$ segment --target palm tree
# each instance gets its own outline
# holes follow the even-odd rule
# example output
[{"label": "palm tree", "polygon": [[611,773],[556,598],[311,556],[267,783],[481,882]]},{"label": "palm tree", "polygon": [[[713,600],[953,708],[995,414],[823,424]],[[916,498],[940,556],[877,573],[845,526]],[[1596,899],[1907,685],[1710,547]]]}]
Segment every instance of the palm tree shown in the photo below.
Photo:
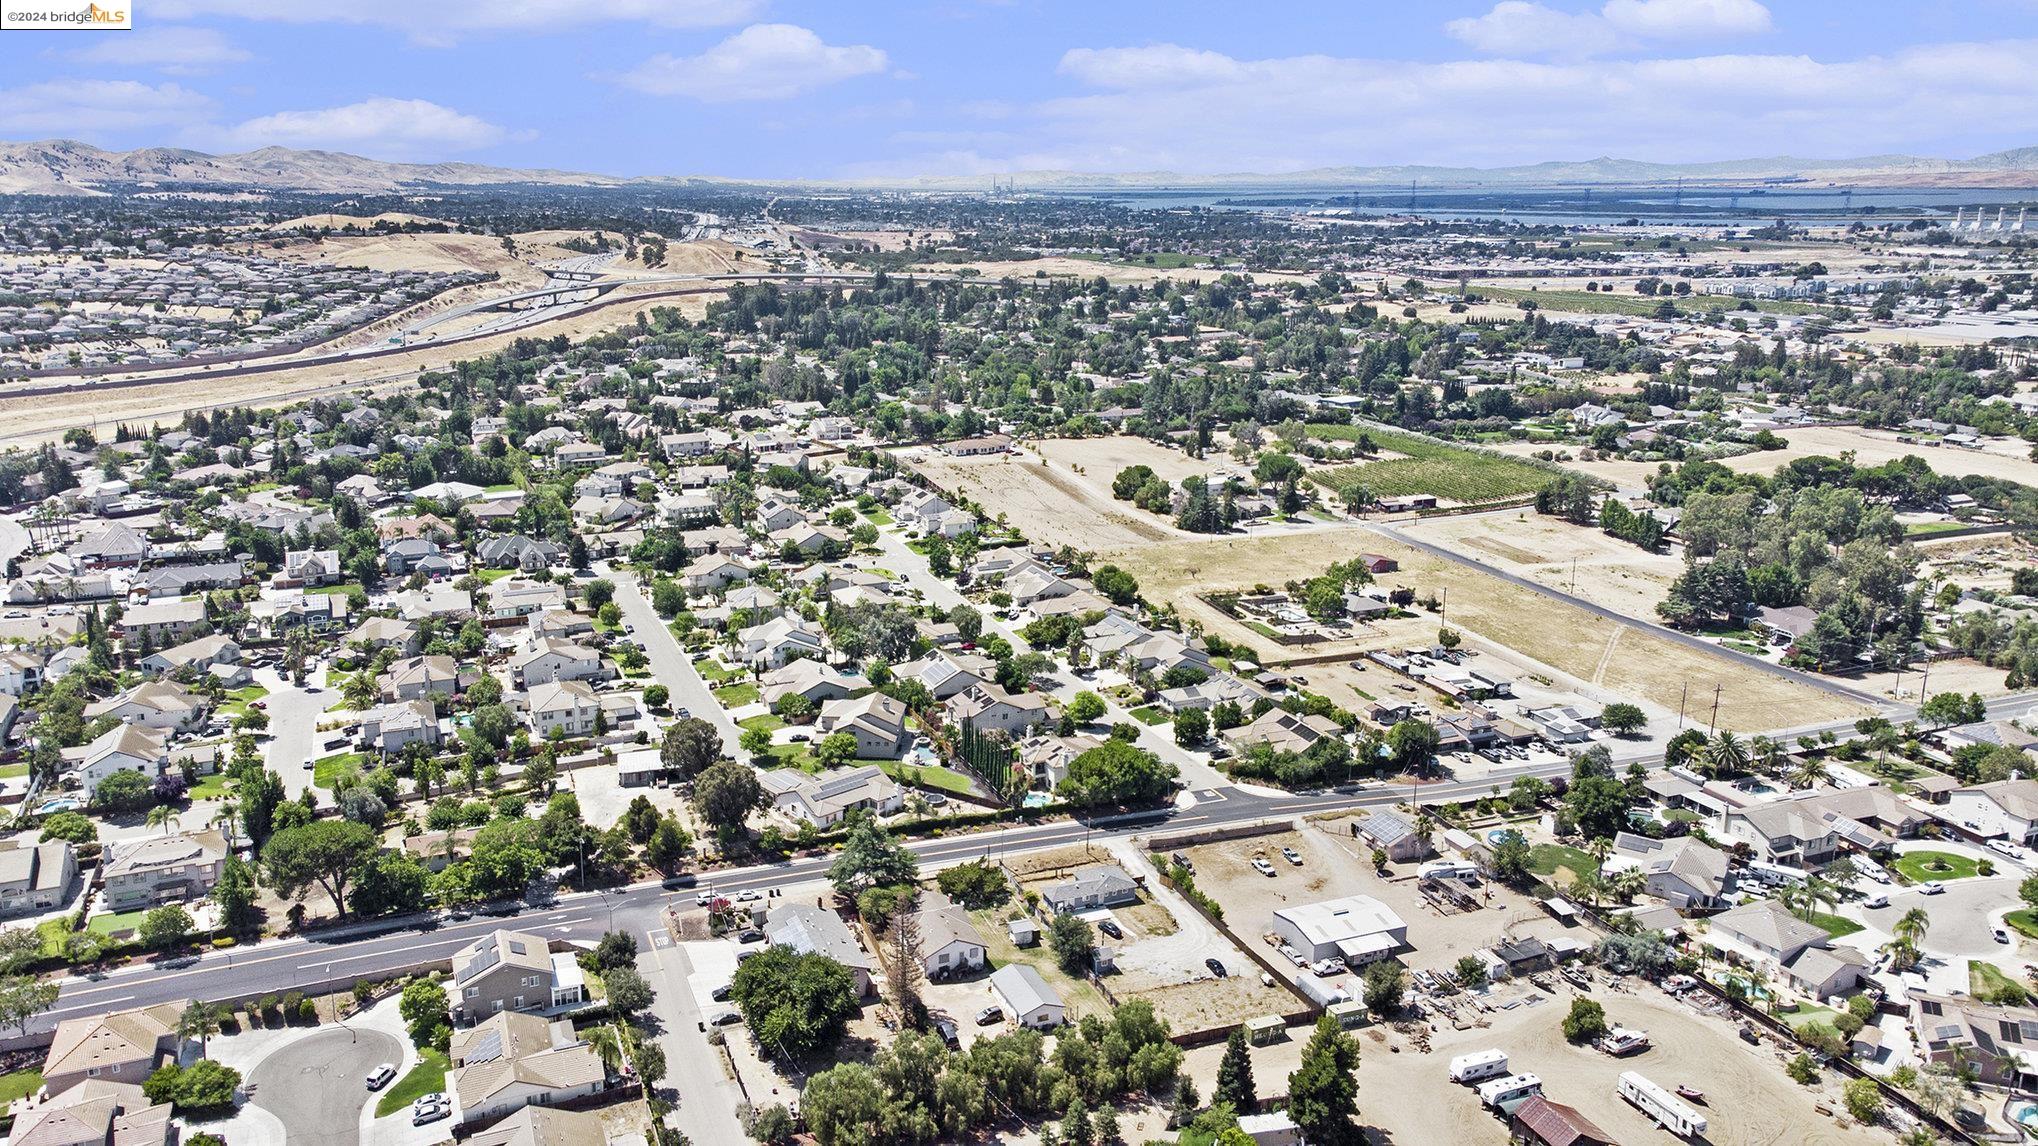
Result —
[{"label": "palm tree", "polygon": [[1898,939],[1916,948],[1928,933],[1931,925],[1930,917],[1923,907],[1913,907],[1905,912],[1892,927],[1892,934]]},{"label": "palm tree", "polygon": [[166,835],[177,825],[179,818],[175,810],[166,805],[159,805],[150,809],[146,816],[146,824],[150,827],[163,827]]},{"label": "palm tree", "polygon": [[1815,875],[1807,879],[1804,888],[1804,893],[1807,911],[1804,917],[1810,923],[1821,906],[1832,907],[1837,906],[1838,890],[1831,882]]},{"label": "palm tree", "polygon": [[201,1042],[201,1058],[205,1054],[210,1037],[220,1031],[225,1014],[225,1008],[219,1005],[200,1001],[191,1001],[180,1015],[178,1022],[178,1034],[184,1038],[198,1038]]},{"label": "palm tree", "polygon": [[1790,771],[1790,782],[1794,788],[1811,788],[1830,779],[1829,768],[1825,760],[1818,756],[1808,754],[1796,759]]},{"label": "palm tree", "polygon": [[1746,771],[1748,764],[1748,754],[1746,748],[1731,731],[1723,729],[1715,733],[1705,744],[1700,755],[1702,765],[1710,776],[1716,778]]},{"label": "palm tree", "polygon": [[1788,762],[1787,755],[1777,742],[1766,736],[1759,735],[1751,738],[1748,748],[1750,758],[1756,768],[1764,774],[1772,777],[1780,775]]}]

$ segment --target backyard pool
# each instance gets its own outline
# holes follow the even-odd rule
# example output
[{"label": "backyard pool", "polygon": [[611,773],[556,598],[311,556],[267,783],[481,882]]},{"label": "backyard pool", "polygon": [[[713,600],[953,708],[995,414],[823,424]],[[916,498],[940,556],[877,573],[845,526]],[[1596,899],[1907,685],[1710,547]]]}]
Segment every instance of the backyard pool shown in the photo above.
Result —
[{"label": "backyard pool", "polygon": [[2010,1121],[2032,1137],[2038,1137],[2038,1104],[2030,1101],[2012,1101],[2005,1106],[2005,1114]]},{"label": "backyard pool", "polygon": [[73,798],[64,797],[44,801],[38,808],[39,813],[46,815],[61,812],[74,811],[84,807],[80,801]]}]

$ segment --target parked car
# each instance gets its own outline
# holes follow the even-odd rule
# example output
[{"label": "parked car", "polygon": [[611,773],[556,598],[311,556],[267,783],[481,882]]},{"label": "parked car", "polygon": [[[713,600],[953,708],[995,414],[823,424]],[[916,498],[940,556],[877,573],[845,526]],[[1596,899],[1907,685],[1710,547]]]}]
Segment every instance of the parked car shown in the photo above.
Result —
[{"label": "parked car", "polygon": [[414,1126],[422,1126],[448,1117],[451,1112],[450,1104],[443,1102],[434,1102],[426,1105],[422,1101],[417,1105],[413,1105],[412,1120]]},{"label": "parked car", "polygon": [[711,1000],[718,1002],[726,1001],[730,998],[731,992],[731,985],[724,984],[713,988],[711,992]]},{"label": "parked car", "polygon": [[1098,923],[1098,930],[1114,939],[1123,939],[1123,931],[1113,920],[1105,919]]},{"label": "parked car", "polygon": [[2009,932],[2003,925],[1998,924],[1991,927],[1991,935],[1997,943],[2006,945],[2012,942]]},{"label": "parked car", "polygon": [[997,1006],[989,1006],[977,1013],[976,1020],[977,1025],[982,1026],[994,1025],[1002,1021],[1003,1017],[1001,1008]]},{"label": "parked car", "polygon": [[1214,957],[1205,959],[1205,965],[1216,978],[1228,978],[1228,972],[1224,964]]},{"label": "parked car", "polygon": [[954,1050],[960,1050],[959,1030],[953,1021],[945,1018],[936,1019],[935,1025],[938,1034],[949,1049]]},{"label": "parked car", "polygon": [[737,936],[739,943],[747,944],[760,942],[766,937],[761,930],[754,928],[746,928],[739,932]]},{"label": "parked car", "polygon": [[1303,858],[1296,850],[1291,847],[1283,847],[1281,850],[1282,857],[1293,866],[1303,866]]},{"label": "parked car", "polygon": [[379,1090],[393,1079],[397,1069],[394,1064],[384,1063],[371,1070],[364,1080],[366,1089],[373,1091]]},{"label": "parked car", "polygon": [[1928,881],[1921,884],[1919,888],[1920,893],[1924,895],[1935,895],[1942,894],[1945,890],[1944,884],[1938,881]]},{"label": "parked car", "polygon": [[732,1009],[718,1013],[709,1020],[710,1024],[717,1027],[733,1025],[742,1021],[741,1013]]},{"label": "parked car", "polygon": [[1890,902],[1887,894],[1878,893],[1867,897],[1863,901],[1863,907],[1872,909],[1888,907]]},{"label": "parked car", "polygon": [[1276,870],[1270,862],[1263,857],[1254,857],[1251,862],[1251,866],[1265,876],[1273,877],[1277,874]]}]

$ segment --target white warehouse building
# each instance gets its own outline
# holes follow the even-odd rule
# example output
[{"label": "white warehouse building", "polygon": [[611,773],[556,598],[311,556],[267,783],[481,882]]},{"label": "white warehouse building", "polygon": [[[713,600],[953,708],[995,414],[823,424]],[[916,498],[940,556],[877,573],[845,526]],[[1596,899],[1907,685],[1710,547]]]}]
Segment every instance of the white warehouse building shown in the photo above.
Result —
[{"label": "white warehouse building", "polygon": [[1312,960],[1343,959],[1355,964],[1382,959],[1406,946],[1407,925],[1396,912],[1374,897],[1359,895],[1282,908],[1273,912],[1272,929],[1285,941]]}]

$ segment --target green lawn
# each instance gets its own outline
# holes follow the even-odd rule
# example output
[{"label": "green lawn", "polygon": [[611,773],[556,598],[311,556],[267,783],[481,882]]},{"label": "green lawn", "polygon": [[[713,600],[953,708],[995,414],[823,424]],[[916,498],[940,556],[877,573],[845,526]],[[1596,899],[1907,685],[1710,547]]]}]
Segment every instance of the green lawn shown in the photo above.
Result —
[{"label": "green lawn", "polygon": [[145,909],[121,913],[103,913],[90,918],[87,930],[103,935],[111,935],[121,931],[136,931],[146,913]]},{"label": "green lawn", "polygon": [[865,512],[864,516],[872,523],[879,526],[892,525],[894,520],[884,509],[874,509]]},{"label": "green lawn", "polygon": [[723,681],[741,675],[740,670],[726,668],[712,658],[704,658],[694,661],[693,666],[696,672],[705,682],[712,683]]},{"label": "green lawn", "polygon": [[1747,303],[1757,311],[1787,314],[1816,314],[1825,312],[1819,306],[1786,300],[1742,299],[1731,296],[1696,295],[1682,296],[1645,296],[1637,293],[1591,292],[1580,290],[1533,290],[1479,285],[1472,292],[1484,300],[1503,303],[1517,302],[1526,298],[1536,299],[1540,308],[1580,313],[1605,313],[1644,316],[1653,316],[1664,301],[1671,301],[1678,311],[1685,314],[1701,314],[1717,309],[1733,312]]},{"label": "green lawn", "polygon": [[1927,537],[1956,531],[1968,527],[1966,523],[1953,521],[1943,522],[1924,522],[1907,524],[1905,528],[1905,537],[1910,538]]},{"label": "green lawn", "polygon": [[786,721],[775,714],[764,713],[741,720],[738,725],[745,730],[758,729],[768,732],[774,732],[788,726]]},{"label": "green lawn", "polygon": [[186,794],[192,801],[222,798],[228,794],[230,785],[229,778],[222,771],[200,776]]},{"label": "green lawn", "polygon": [[268,690],[262,685],[250,685],[227,693],[218,710],[220,715],[230,720],[238,717],[246,712],[251,702],[263,699],[268,695]]},{"label": "green lawn", "polygon": [[0,778],[20,778],[29,774],[29,766],[27,762],[0,766]]},{"label": "green lawn", "polygon": [[966,775],[941,765],[912,765],[896,760],[879,760],[875,761],[856,761],[858,765],[875,762],[885,773],[902,782],[914,781],[923,786],[965,794],[973,792],[975,787]]},{"label": "green lawn", "polygon": [[1581,850],[1563,845],[1543,843],[1534,845],[1531,850],[1530,870],[1539,876],[1546,878],[1554,876],[1559,869],[1568,870],[1575,877],[1596,871],[1597,863],[1591,855]]},{"label": "green lawn", "polygon": [[771,762],[767,767],[790,767],[809,772],[820,772],[819,762],[812,757],[810,744],[796,742],[792,743],[771,745],[765,755]]},{"label": "green lawn", "polygon": [[1902,875],[1913,882],[1942,881],[1970,878],[1978,875],[1978,860],[1953,853],[1926,850],[1909,852],[1897,858],[1891,865]]},{"label": "green lawn", "polygon": [[0,1076],[0,1104],[10,1103],[35,1092],[42,1086],[43,1080],[40,1070],[36,1068],[31,1068]]},{"label": "green lawn", "polygon": [[1978,998],[1988,999],[2001,997],[2006,991],[2024,991],[2023,985],[2010,978],[1994,965],[1980,960],[1969,960],[1970,994]]},{"label": "green lawn", "polygon": [[1850,919],[1830,914],[1814,912],[1809,921],[1824,930],[1832,937],[1837,939],[1864,930],[1862,925]]},{"label": "green lawn", "polygon": [[313,782],[316,787],[331,789],[341,773],[349,767],[359,772],[367,767],[368,759],[365,754],[356,752],[344,752],[322,757],[314,762]]},{"label": "green lawn", "polygon": [[365,589],[357,583],[341,583],[339,584],[304,588],[304,594],[311,595],[348,594],[358,590],[365,593]]},{"label": "green lawn", "polygon": [[1172,722],[1172,716],[1156,706],[1149,705],[1130,710],[1130,715],[1143,724],[1153,726]]},{"label": "green lawn", "polygon": [[1812,1005],[1796,1004],[1792,1009],[1778,1012],[1778,1016],[1795,1031],[1801,1031],[1813,1022],[1823,1022],[1831,1026],[1838,1017],[1838,1013],[1829,1007]]},{"label": "green lawn", "polygon": [[1356,441],[1365,436],[1379,448],[1402,456],[1314,471],[1309,478],[1336,493],[1360,484],[1381,497],[1427,494],[1458,503],[1486,502],[1531,494],[1545,487],[1555,476],[1551,471],[1522,459],[1461,448],[1437,441],[1367,425],[1310,425],[1309,436],[1322,439]]},{"label": "green lawn", "polygon": [[760,686],[748,681],[728,684],[714,691],[723,707],[734,708],[758,702],[761,698]]},{"label": "green lawn", "polygon": [[512,569],[487,569],[476,571],[473,575],[484,584],[490,584],[513,575],[517,571]]},{"label": "green lawn", "polygon": [[2038,939],[2038,912],[2027,908],[2009,912],[2005,917],[2005,922],[2013,929],[2030,938]]},{"label": "green lawn", "polygon": [[376,1117],[385,1117],[408,1108],[418,1097],[443,1090],[449,1063],[447,1056],[438,1050],[429,1048],[420,1052],[420,1060],[414,1068],[388,1087],[382,1094],[377,1104]]}]

